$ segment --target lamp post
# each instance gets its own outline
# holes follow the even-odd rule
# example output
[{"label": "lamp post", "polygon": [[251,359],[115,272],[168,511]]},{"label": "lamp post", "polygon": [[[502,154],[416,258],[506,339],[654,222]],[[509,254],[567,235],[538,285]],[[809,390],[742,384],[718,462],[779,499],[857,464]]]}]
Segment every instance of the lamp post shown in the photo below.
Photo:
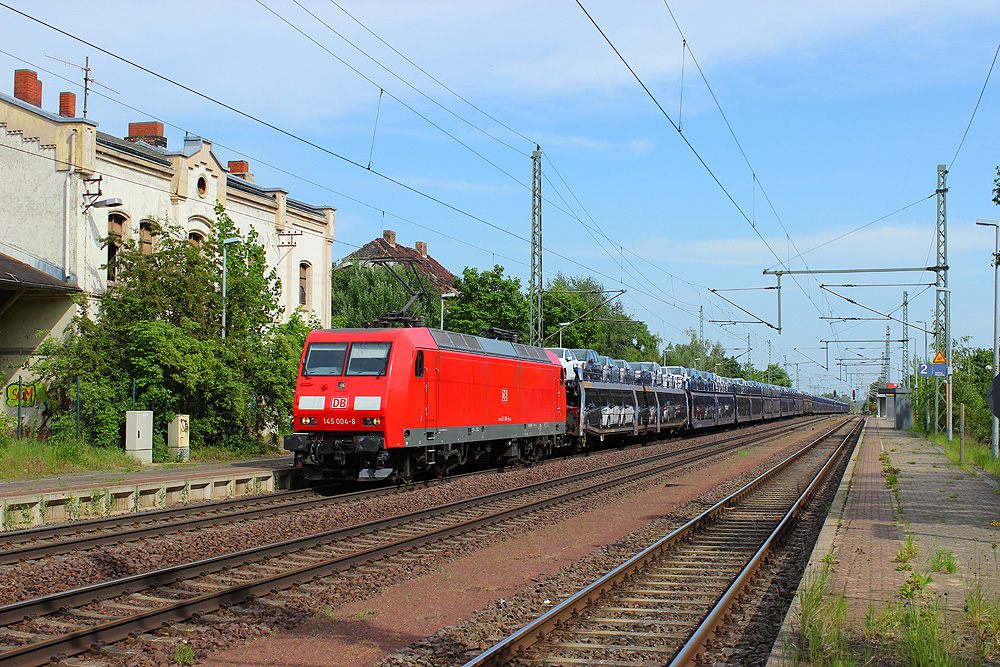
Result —
[{"label": "lamp post", "polygon": [[563,346],[563,341],[562,337],[563,329],[572,322],[562,322],[558,324],[560,328],[559,333],[559,347],[562,348]]},{"label": "lamp post", "polygon": [[120,207],[124,204],[120,198],[111,198],[100,200],[85,205],[84,212],[85,212],[91,208],[115,208]]},{"label": "lamp post", "polygon": [[227,287],[227,249],[230,244],[242,242],[240,237],[232,237],[223,240],[223,268],[222,275],[223,281],[222,285],[223,299],[222,324],[222,341],[224,342],[226,337],[227,309],[226,299]]},{"label": "lamp post", "polygon": [[447,293],[441,292],[441,302],[440,325],[440,329],[444,329],[444,299],[449,298],[453,298],[459,295],[453,292]]},{"label": "lamp post", "polygon": [[[980,219],[975,222],[981,226],[993,226],[995,230],[995,249],[993,262],[995,271],[995,290],[993,342],[993,377],[998,374],[1000,363],[1000,341],[998,341],[998,329],[1000,329],[1000,276],[998,264],[998,257],[1000,257],[1000,221],[992,219]],[[994,416],[992,420],[991,455],[996,460],[1000,454],[998,450],[998,427],[1000,427],[1000,421]]]},{"label": "lamp post", "polygon": [[702,359],[700,357],[694,359],[695,364],[695,368],[696,370],[700,370],[698,362]]}]

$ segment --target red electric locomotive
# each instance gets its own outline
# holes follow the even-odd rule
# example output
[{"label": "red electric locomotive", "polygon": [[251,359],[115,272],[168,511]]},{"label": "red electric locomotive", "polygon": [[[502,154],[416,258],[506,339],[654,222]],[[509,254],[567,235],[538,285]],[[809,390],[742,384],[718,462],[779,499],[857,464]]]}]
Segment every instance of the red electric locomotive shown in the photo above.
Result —
[{"label": "red electric locomotive", "polygon": [[447,470],[470,461],[497,461],[534,460],[567,444],[565,378],[562,366],[553,353],[541,348],[427,328],[317,330],[310,333],[304,349],[295,394],[294,433],[284,437],[284,448],[292,452],[307,481],[400,479],[408,482],[421,469]]}]

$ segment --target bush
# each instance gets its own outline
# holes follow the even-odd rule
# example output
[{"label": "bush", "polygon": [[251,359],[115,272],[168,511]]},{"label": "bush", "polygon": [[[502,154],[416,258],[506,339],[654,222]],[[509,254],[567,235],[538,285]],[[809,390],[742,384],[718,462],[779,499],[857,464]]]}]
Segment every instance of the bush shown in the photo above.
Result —
[{"label": "bush", "polygon": [[178,414],[190,415],[190,444],[193,452],[203,447],[222,448],[234,455],[263,453],[275,432],[290,429],[297,366],[309,326],[296,315],[286,324],[275,326],[283,313],[277,302],[281,287],[274,270],[268,270],[263,249],[253,231],[227,251],[227,338],[222,341],[221,239],[240,235],[219,205],[214,235],[199,247],[192,246],[180,228],[157,220],[153,229],[155,253],[145,255],[133,241],[126,241],[116,257],[116,280],[102,296],[95,314],[81,298],[78,313],[62,340],[47,339],[40,348],[41,358],[34,368],[48,386],[50,406],[54,409],[52,436],[59,443],[75,442],[77,430],[76,402],[78,392],[81,406],[79,427],[83,441],[98,447],[122,448],[126,410],[151,410],[154,415],[154,460],[165,460],[167,424]]}]

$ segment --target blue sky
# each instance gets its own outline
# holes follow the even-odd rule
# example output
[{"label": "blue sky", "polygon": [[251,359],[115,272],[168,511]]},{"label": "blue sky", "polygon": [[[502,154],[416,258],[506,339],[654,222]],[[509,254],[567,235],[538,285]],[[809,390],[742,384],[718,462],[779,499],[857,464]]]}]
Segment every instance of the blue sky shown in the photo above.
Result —
[{"label": "blue sky", "polygon": [[[706,337],[736,349],[751,335],[756,366],[766,359],[769,339],[775,362],[825,361],[819,340],[883,339],[886,321],[830,323],[819,316],[860,317],[871,314],[821,290],[818,284],[933,283],[930,273],[783,278],[781,335],[764,325],[728,325],[710,322],[748,319],[708,290],[774,286],[764,268],[829,268],[933,265],[936,166],[950,165],[948,202],[950,283],[953,290],[953,335],[990,348],[992,332],[992,231],[974,225],[976,218],[1000,218],[990,194],[1000,158],[998,72],[994,72],[960,152],[955,156],[1000,41],[1000,5],[994,2],[668,2],[690,47],[686,53],[663,0],[580,0],[710,169],[703,165],[621,62],[574,0],[479,2],[440,1],[272,0],[229,2],[97,2],[80,12],[77,2],[3,0],[12,6],[360,164],[355,165],[259,125],[0,7],[0,57],[10,95],[15,67],[42,67],[44,107],[57,110],[59,90],[73,90],[80,73],[45,56],[81,63],[89,55],[95,79],[121,93],[90,97],[89,114],[108,133],[125,136],[128,122],[162,118],[171,146],[179,146],[185,130],[210,139],[220,160],[247,158],[259,184],[283,187],[305,202],[338,206],[335,254],[343,255],[392,228],[405,246],[426,240],[433,256],[455,272],[500,264],[527,284],[529,259],[531,151],[537,141],[544,153],[543,216],[546,273],[593,274],[609,289],[625,288],[624,306],[668,341],[682,341],[704,307]],[[830,288],[882,312],[899,307],[904,289],[910,292],[910,321],[933,319],[933,291],[914,287]],[[773,324],[776,318],[775,291],[723,292],[728,297]],[[803,389],[847,389],[835,370],[807,363],[797,366]],[[488,116],[449,93],[347,16],[339,7]],[[915,202],[921,203],[795,259],[796,255]],[[690,56],[694,55],[739,142],[738,147]],[[400,78],[373,63],[328,28],[341,33]],[[831,346],[830,359],[854,355],[845,343]],[[281,21],[275,12],[315,39],[327,52]],[[379,177],[374,171],[408,185],[425,197]],[[891,321],[893,339],[901,338],[901,326]],[[923,334],[910,332],[922,354]],[[452,112],[416,93],[407,82]]]}]

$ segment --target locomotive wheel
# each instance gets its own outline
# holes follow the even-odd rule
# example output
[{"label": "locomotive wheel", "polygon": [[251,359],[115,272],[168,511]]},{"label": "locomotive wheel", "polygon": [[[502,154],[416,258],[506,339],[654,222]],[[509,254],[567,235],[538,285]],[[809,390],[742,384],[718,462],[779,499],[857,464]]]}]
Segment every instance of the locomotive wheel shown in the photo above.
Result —
[{"label": "locomotive wheel", "polygon": [[413,482],[416,471],[416,462],[412,456],[405,456],[402,461],[397,474],[397,480],[405,484],[409,484]]}]

